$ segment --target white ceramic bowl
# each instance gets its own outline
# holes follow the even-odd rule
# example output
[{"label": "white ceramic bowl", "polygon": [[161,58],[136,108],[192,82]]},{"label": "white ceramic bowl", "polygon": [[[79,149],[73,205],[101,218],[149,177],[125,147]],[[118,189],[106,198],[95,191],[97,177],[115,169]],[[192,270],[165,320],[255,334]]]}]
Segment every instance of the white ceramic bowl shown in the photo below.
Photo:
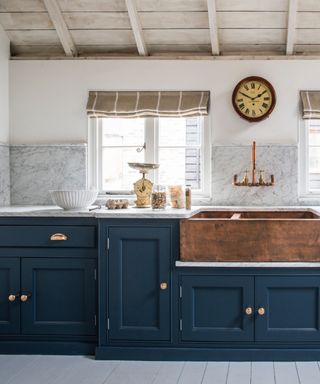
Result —
[{"label": "white ceramic bowl", "polygon": [[50,190],[51,197],[54,203],[60,207],[66,210],[73,210],[86,208],[93,204],[97,197],[99,191],[93,190]]}]

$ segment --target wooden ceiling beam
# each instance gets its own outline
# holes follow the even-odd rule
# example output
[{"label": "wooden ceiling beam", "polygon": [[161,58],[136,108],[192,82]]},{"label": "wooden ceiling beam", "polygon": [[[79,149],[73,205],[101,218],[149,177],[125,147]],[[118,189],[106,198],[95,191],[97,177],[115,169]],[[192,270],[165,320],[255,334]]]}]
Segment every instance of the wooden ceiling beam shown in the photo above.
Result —
[{"label": "wooden ceiling beam", "polygon": [[288,17],[287,35],[286,48],[286,53],[287,55],[291,55],[293,54],[295,38],[296,25],[297,7],[298,0],[289,0]]},{"label": "wooden ceiling beam", "polygon": [[136,43],[139,54],[139,55],[143,56],[147,56],[148,55],[148,51],[143,34],[140,20],[136,7],[135,0],[126,0],[126,4],[130,21],[132,29]]},{"label": "wooden ceiling beam", "polygon": [[65,52],[66,56],[71,57],[77,57],[78,53],[76,46],[68,29],[65,21],[63,17],[62,13],[56,0],[43,0],[51,20],[55,28],[62,45]]},{"label": "wooden ceiling beam", "polygon": [[212,54],[216,56],[220,54],[219,44],[218,35],[217,19],[216,8],[216,1],[214,0],[207,0],[208,12],[209,23],[210,33],[211,46],[212,50]]}]

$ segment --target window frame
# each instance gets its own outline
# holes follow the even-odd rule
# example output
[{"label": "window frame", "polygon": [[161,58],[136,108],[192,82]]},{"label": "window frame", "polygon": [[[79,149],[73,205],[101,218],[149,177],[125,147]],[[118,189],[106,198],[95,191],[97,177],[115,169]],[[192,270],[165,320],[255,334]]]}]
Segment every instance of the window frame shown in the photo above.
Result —
[{"label": "window frame", "polygon": [[300,200],[307,200],[313,199],[320,200],[320,189],[310,189],[309,177],[310,173],[309,162],[309,151],[310,147],[309,142],[309,133],[310,123],[313,119],[302,120],[301,118],[300,122],[299,137],[299,196]]},{"label": "window frame", "polygon": [[[114,197],[134,197],[134,195],[125,191],[103,191],[100,184],[102,171],[101,167],[102,151],[102,146],[99,144],[102,143],[102,118],[88,118],[88,161],[87,184],[89,188],[96,188],[99,192],[99,197],[111,195]],[[208,116],[204,116],[201,138],[201,148],[204,148],[201,152],[201,190],[193,190],[193,196],[203,199],[211,199],[211,131],[209,125],[209,120]],[[145,157],[145,162],[156,162],[158,154],[158,131],[159,120],[156,118],[146,118],[145,129],[145,142],[149,143],[146,148]]]}]

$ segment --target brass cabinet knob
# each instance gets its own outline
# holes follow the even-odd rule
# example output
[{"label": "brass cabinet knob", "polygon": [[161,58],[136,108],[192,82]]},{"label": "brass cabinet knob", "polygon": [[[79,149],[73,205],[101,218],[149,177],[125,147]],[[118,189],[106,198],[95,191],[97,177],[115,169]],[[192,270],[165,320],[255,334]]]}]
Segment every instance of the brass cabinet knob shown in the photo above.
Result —
[{"label": "brass cabinet knob", "polygon": [[52,241],[65,241],[69,238],[64,234],[60,233],[56,233],[52,235],[51,234],[50,239]]},{"label": "brass cabinet knob", "polygon": [[260,316],[263,316],[265,313],[265,308],[261,307],[260,308],[259,307],[257,311]]},{"label": "brass cabinet knob", "polygon": [[21,295],[20,300],[23,302],[27,302],[29,297],[32,295],[28,294],[26,295]]},{"label": "brass cabinet knob", "polygon": [[18,296],[19,298],[19,295],[10,294],[8,297],[8,299],[10,302],[14,302],[15,301]]},{"label": "brass cabinet knob", "polygon": [[248,315],[252,315],[253,311],[252,307],[248,307],[246,308],[245,309],[245,314]]},{"label": "brass cabinet knob", "polygon": [[168,288],[168,284],[166,282],[162,282],[160,285],[160,289],[162,290],[166,290]]}]

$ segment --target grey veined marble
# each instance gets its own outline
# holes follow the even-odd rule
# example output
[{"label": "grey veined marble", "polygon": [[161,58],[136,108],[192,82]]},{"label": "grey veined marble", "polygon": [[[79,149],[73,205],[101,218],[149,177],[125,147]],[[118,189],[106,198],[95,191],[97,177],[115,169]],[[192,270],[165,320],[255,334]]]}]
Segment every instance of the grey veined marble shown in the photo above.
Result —
[{"label": "grey veined marble", "polygon": [[266,179],[273,173],[275,177],[275,185],[272,187],[237,187],[233,186],[233,175],[238,173],[238,179],[242,180],[246,169],[251,170],[251,146],[214,146],[212,154],[213,158],[213,175],[212,179],[213,185],[213,204],[218,205],[249,205],[253,206],[258,205],[262,206],[266,205],[270,206],[275,205],[294,205],[298,203],[298,146],[291,146],[272,145],[268,146],[257,146],[257,159],[256,163],[257,169],[264,170]]},{"label": "grey veined marble", "polygon": [[86,145],[12,145],[10,149],[11,187],[11,204],[16,205],[40,205],[53,204],[48,190],[63,189],[82,189],[86,188],[86,167],[87,149]]},{"label": "grey veined marble", "polygon": [[4,144],[0,144],[0,206],[6,206],[10,204],[10,177],[9,156],[9,145]]}]

